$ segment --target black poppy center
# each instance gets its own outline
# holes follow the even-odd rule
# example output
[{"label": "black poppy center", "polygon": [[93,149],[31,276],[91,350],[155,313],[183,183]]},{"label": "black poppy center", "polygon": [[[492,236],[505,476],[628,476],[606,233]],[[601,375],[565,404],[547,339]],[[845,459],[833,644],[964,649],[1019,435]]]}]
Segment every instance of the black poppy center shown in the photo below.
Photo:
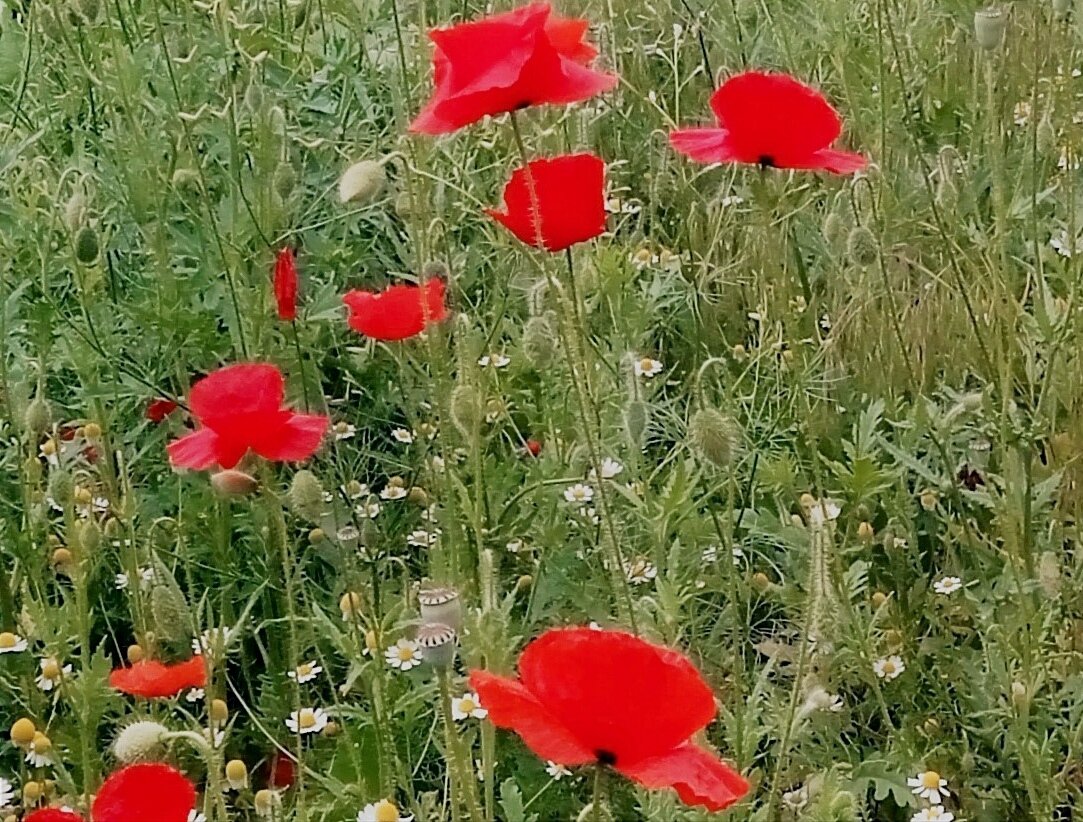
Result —
[{"label": "black poppy center", "polygon": [[775,160],[772,155],[764,154],[759,156],[758,160],[758,164],[762,167],[767,168],[775,166]]},{"label": "black poppy center", "polygon": [[599,749],[594,752],[598,763],[608,766],[613,766],[616,764],[617,758],[615,754],[609,751],[603,749]]}]

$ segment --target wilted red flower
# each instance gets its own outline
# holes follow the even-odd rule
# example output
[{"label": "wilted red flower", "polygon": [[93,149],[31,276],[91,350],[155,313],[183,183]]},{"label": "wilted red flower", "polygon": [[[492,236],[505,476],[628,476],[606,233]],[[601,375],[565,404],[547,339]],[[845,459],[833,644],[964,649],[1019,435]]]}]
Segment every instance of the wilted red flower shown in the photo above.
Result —
[{"label": "wilted red flower", "polygon": [[194,785],[183,774],[171,767],[160,763],[147,763],[127,766],[111,774],[102,785],[92,805],[93,822],[139,822],[153,820],[157,822],[188,822],[189,813],[195,808],[196,794]]},{"label": "wilted red flower", "polygon": [[378,293],[354,289],[344,295],[343,300],[349,310],[348,323],[351,329],[371,338],[384,341],[395,341],[412,337],[424,331],[428,324],[440,322],[448,316],[444,301],[446,285],[442,279],[433,277],[422,285],[398,284]]},{"label": "wilted red flower", "polygon": [[297,315],[298,279],[294,252],[290,247],[285,247],[278,252],[275,264],[273,285],[279,319],[286,321],[294,321]]},{"label": "wilted red flower", "polygon": [[584,153],[531,161],[527,166],[516,169],[504,190],[504,211],[486,208],[486,213],[501,223],[523,242],[535,247],[542,247],[550,251],[561,251],[576,243],[595,238],[605,230],[604,162],[594,154]]},{"label": "wilted red flower", "polygon": [[410,126],[411,131],[435,135],[452,132],[490,115],[496,115],[536,105],[565,104],[583,100],[614,88],[619,78],[587,68],[598,52],[584,38],[588,24],[586,20],[561,18],[552,14],[549,3],[534,3],[514,10],[432,32],[428,35],[434,44],[433,69],[435,87],[433,97]]},{"label": "wilted red flower", "polygon": [[46,808],[34,811],[24,818],[23,822],[85,822],[82,816],[74,812],[53,808]]},{"label": "wilted red flower", "polygon": [[649,788],[673,787],[684,802],[720,811],[741,799],[748,792],[748,782],[714,755],[690,741],[692,735],[712,721],[716,711],[712,691],[688,659],[673,650],[649,643],[629,633],[581,628],[552,629],[528,645],[519,658],[519,679],[506,678],[475,669],[469,679],[495,725],[516,731],[531,750],[540,757],[566,766],[600,763]]},{"label": "wilted red flower", "polygon": [[710,104],[718,119],[719,127],[679,129],[671,132],[669,141],[676,150],[699,162],[745,163],[778,168],[820,170],[838,174],[849,174],[864,168],[867,160],[859,154],[829,148],[841,133],[841,122],[838,114],[819,92],[784,74],[750,71],[731,78],[712,95]]},{"label": "wilted red flower", "polygon": [[160,423],[170,414],[179,407],[177,402],[164,398],[156,398],[149,403],[146,409],[145,414],[146,418],[152,422],[156,423]]},{"label": "wilted red flower", "polygon": [[190,392],[189,405],[201,428],[169,444],[168,451],[173,466],[202,470],[217,464],[226,469],[233,468],[249,450],[271,461],[298,461],[310,457],[319,446],[329,421],[326,416],[299,414],[283,407],[284,381],[280,371],[271,364],[238,364],[220,369],[196,383]]},{"label": "wilted red flower", "polygon": [[139,661],[130,666],[116,669],[111,672],[109,680],[112,687],[127,694],[147,698],[157,698],[172,697],[189,688],[203,688],[206,684],[205,664],[203,658],[197,655],[184,662],[168,665],[155,661]]}]

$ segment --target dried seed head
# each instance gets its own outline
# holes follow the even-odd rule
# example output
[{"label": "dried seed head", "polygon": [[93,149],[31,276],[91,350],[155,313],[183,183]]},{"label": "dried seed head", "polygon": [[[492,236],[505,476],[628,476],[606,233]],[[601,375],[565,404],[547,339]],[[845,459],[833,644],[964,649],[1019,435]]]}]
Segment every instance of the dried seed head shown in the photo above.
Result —
[{"label": "dried seed head", "polygon": [[367,204],[376,199],[383,189],[386,182],[386,173],[382,162],[371,160],[363,160],[349,167],[343,174],[339,181],[339,198],[342,203],[355,202],[362,205]]},{"label": "dried seed head", "polygon": [[974,26],[976,39],[979,46],[986,51],[993,51],[1000,47],[1004,40],[1007,23],[1007,16],[1003,9],[991,6],[990,7],[976,11],[974,15]]},{"label": "dried seed head", "polygon": [[454,661],[457,637],[456,631],[446,624],[438,623],[427,623],[420,627],[417,634],[416,640],[422,651],[423,659],[432,666],[436,668],[450,668]]},{"label": "dried seed head", "polygon": [[114,755],[121,763],[128,764],[157,760],[164,752],[164,738],[169,732],[165,726],[153,721],[136,721],[123,728],[114,741],[113,748]]},{"label": "dried seed head", "polygon": [[447,625],[456,632],[462,629],[463,616],[461,599],[456,591],[449,587],[433,585],[426,585],[418,590],[418,599],[421,617],[425,623],[434,623]]}]

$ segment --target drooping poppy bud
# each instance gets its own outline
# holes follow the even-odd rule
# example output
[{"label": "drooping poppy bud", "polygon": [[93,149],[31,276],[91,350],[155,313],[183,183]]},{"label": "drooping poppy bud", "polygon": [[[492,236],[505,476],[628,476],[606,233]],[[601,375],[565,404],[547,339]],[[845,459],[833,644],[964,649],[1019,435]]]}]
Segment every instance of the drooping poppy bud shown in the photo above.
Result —
[{"label": "drooping poppy bud", "polygon": [[294,321],[297,316],[297,304],[299,284],[294,251],[290,247],[285,247],[278,252],[275,265],[273,285],[279,319],[286,321]]}]

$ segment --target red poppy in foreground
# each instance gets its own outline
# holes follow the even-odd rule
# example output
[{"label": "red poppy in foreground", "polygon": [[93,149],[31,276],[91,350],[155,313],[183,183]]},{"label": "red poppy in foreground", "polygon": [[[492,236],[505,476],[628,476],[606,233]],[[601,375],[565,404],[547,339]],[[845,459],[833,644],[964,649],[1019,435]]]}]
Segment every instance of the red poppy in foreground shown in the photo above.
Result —
[{"label": "red poppy in foreground", "polygon": [[410,131],[434,135],[452,132],[490,115],[496,115],[536,105],[566,104],[584,100],[615,87],[619,78],[587,68],[598,52],[584,38],[588,23],[580,19],[564,19],[552,14],[548,3],[535,3],[507,12],[428,33],[434,44],[433,69],[435,87],[433,97],[411,125]]},{"label": "red poppy in foreground", "polygon": [[326,416],[299,414],[282,407],[284,392],[284,377],[275,366],[267,364],[239,364],[220,369],[196,383],[191,390],[189,401],[191,412],[201,426],[198,430],[170,443],[167,449],[173,466],[202,470],[217,464],[224,469],[233,468],[249,450],[271,461],[299,461],[310,457],[320,445],[329,422]]},{"label": "red poppy in foreground", "polygon": [[112,687],[127,694],[147,698],[157,698],[172,697],[189,688],[203,688],[206,684],[205,664],[203,658],[197,655],[185,662],[169,665],[156,661],[140,661],[130,666],[116,669],[111,672],[109,680]]},{"label": "red poppy in foreground", "polygon": [[732,77],[715,92],[709,102],[719,122],[718,127],[680,129],[670,132],[670,143],[678,151],[701,163],[744,163],[778,168],[820,170],[838,174],[850,174],[865,167],[866,159],[859,154],[829,148],[841,133],[841,122],[838,114],[819,92],[786,75],[751,71]]},{"label": "red poppy in foreground", "polygon": [[282,321],[294,321],[297,316],[298,278],[294,251],[287,246],[279,251],[275,263],[273,284],[278,316]]},{"label": "red poppy in foreground", "polygon": [[75,812],[52,808],[45,808],[33,812],[24,818],[23,822],[84,822],[84,818]]},{"label": "red poppy in foreground", "polygon": [[642,640],[628,633],[580,628],[552,629],[526,647],[519,659],[519,679],[506,678],[475,669],[469,679],[495,725],[514,730],[537,756],[566,766],[601,763],[648,788],[673,787],[684,802],[719,811],[742,799],[750,787],[745,779],[711,753],[690,741],[690,737],[713,719],[716,710],[712,691],[688,659],[672,650]]},{"label": "red poppy in foreground", "polygon": [[127,766],[109,776],[102,785],[92,805],[92,822],[184,822],[188,822],[190,812],[195,808],[196,798],[195,787],[183,774],[171,767],[160,763],[148,763]]},{"label": "red poppy in foreground", "polygon": [[594,154],[582,153],[532,161],[525,167],[516,169],[504,190],[504,211],[486,208],[486,213],[501,223],[525,244],[555,252],[598,236],[605,230],[604,162]]},{"label": "red poppy in foreground", "polygon": [[145,413],[147,419],[155,423],[160,423],[170,414],[178,408],[178,404],[172,400],[164,398],[157,398],[148,403]]},{"label": "red poppy in foreground", "polygon": [[448,316],[444,301],[446,285],[441,278],[431,278],[421,286],[406,284],[396,285],[378,293],[354,289],[343,296],[343,301],[349,310],[348,324],[351,329],[373,339],[384,341],[395,341],[410,338],[424,331],[428,324],[440,322]]}]

